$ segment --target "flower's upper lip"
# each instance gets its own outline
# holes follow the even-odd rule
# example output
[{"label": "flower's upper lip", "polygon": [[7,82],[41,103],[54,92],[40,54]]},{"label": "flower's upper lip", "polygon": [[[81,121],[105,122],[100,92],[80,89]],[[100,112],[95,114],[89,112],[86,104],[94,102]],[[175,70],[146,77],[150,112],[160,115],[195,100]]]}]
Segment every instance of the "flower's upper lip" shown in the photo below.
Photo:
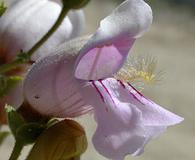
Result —
[{"label": "flower's upper lip", "polygon": [[[140,37],[142,35],[147,31],[150,26],[152,22],[152,11],[150,7],[142,0],[126,0],[118,7],[111,14],[101,21],[99,29],[95,33],[82,49],[79,53],[79,56],[76,62],[74,70],[75,77],[79,79],[88,80],[92,79],[95,80],[111,76],[117,72],[122,66],[127,56],[129,51],[132,47],[136,38]],[[115,52],[111,53],[105,50],[113,49],[114,46]],[[98,48],[102,48],[101,53],[99,53],[95,50]],[[105,69],[105,63],[109,63],[109,66]],[[94,61],[99,63],[94,67]],[[94,73],[90,76],[91,70],[92,68]],[[115,56],[115,59],[110,58]],[[99,54],[102,56],[95,56]],[[96,59],[98,58],[98,60],[93,60]]]}]

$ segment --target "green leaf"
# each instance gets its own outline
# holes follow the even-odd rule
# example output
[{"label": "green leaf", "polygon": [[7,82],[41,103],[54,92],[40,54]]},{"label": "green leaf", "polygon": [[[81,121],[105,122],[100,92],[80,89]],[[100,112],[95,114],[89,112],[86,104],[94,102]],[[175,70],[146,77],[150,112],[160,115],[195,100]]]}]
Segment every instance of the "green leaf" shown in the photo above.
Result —
[{"label": "green leaf", "polygon": [[19,82],[22,80],[22,77],[18,76],[12,76],[8,77],[3,75],[0,75],[0,97],[2,97],[9,93],[10,90],[15,87],[18,83]]},{"label": "green leaf", "polygon": [[7,9],[7,7],[6,7],[4,2],[0,2],[0,17],[4,14]]},{"label": "green leaf", "polygon": [[16,133],[18,128],[19,128],[25,124],[25,120],[23,118],[12,106],[8,105],[7,106],[6,104],[5,109],[7,113],[8,123],[10,128],[12,132],[16,139]]},{"label": "green leaf", "polygon": [[7,137],[10,133],[6,131],[2,132],[0,132],[0,146],[2,144],[5,139],[6,137],[7,139]]},{"label": "green leaf", "polygon": [[17,60],[18,60],[22,63],[24,63],[30,60],[30,55],[28,53],[24,52],[23,51],[22,49],[18,55],[17,53]]},{"label": "green leaf", "polygon": [[30,144],[35,142],[37,138],[45,129],[47,125],[46,124],[32,123],[27,123],[24,119],[12,106],[8,105],[7,104],[5,108],[7,113],[8,119],[8,123],[11,130],[14,136],[16,141],[19,142],[24,145]]},{"label": "green leaf", "polygon": [[29,123],[25,124],[18,128],[16,132],[16,137],[17,141],[18,141],[23,144],[26,145],[34,143],[38,137],[44,130],[46,127],[46,126],[41,124],[35,123]]}]

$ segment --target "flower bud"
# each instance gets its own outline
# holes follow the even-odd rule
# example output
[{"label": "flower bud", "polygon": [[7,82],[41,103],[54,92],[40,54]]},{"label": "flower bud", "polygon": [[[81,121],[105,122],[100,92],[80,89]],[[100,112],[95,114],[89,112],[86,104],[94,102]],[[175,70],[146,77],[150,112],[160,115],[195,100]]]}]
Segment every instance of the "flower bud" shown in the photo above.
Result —
[{"label": "flower bud", "polygon": [[82,8],[89,3],[90,0],[62,0],[62,1],[64,5],[65,6],[71,9],[78,9]]},{"label": "flower bud", "polygon": [[28,160],[33,160],[37,159],[46,160],[56,160],[61,159],[66,160],[78,158],[85,151],[87,147],[87,141],[84,129],[76,122],[72,120],[64,120],[52,126],[44,131],[37,140],[37,141],[33,147],[27,159]]}]

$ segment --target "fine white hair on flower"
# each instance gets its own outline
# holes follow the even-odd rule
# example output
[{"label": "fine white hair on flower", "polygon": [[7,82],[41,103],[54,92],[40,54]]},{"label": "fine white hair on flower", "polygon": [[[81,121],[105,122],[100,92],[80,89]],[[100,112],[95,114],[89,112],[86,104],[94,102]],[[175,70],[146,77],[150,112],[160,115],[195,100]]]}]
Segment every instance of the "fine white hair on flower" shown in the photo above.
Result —
[{"label": "fine white hair on flower", "polygon": [[117,78],[121,80],[131,82],[133,86],[137,88],[139,91],[143,90],[145,85],[154,85],[158,84],[162,81],[164,73],[162,70],[157,70],[157,59],[151,55],[145,55],[147,56],[139,55],[137,56],[129,56],[126,62],[123,67],[115,76]]},{"label": "fine white hair on flower", "polygon": [[[79,53],[79,55],[75,64],[75,77],[79,79],[90,80],[94,80],[103,78],[108,77],[119,71],[126,59],[131,49],[137,38],[141,37],[147,31],[148,31],[152,23],[153,16],[152,15],[152,11],[149,5],[142,0],[126,0],[121,4],[108,16],[101,20],[99,27],[89,40],[84,46]],[[91,59],[91,62],[86,60]],[[104,54],[108,52],[110,54]],[[105,63],[106,60],[109,63]],[[84,69],[87,67],[89,69]]]}]

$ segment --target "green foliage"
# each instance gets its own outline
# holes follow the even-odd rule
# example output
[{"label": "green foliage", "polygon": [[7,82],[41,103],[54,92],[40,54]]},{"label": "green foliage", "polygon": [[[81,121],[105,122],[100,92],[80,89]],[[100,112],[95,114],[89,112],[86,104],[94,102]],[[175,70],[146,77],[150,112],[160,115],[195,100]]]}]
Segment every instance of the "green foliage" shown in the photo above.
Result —
[{"label": "green foliage", "polygon": [[7,9],[7,8],[4,3],[5,2],[0,2],[0,17],[4,14]]},{"label": "green foliage", "polygon": [[7,113],[8,123],[10,128],[12,132],[15,137],[17,136],[17,132],[18,128],[19,128],[25,124],[25,120],[23,118],[12,106],[8,105],[7,106],[6,104],[5,109]]},{"label": "green foliage", "polygon": [[11,89],[17,85],[17,83],[21,81],[22,79],[22,77],[18,76],[9,76],[9,77],[2,75],[0,75],[0,97],[2,97],[6,95]]},{"label": "green foliage", "polygon": [[21,62],[21,63],[25,63],[29,61],[30,59],[30,55],[28,53],[24,52],[21,50],[19,54],[17,54],[17,60]]},{"label": "green foliage", "polygon": [[24,145],[26,145],[34,143],[38,137],[43,131],[45,128],[45,126],[41,124],[35,123],[29,123],[25,124],[20,127],[16,130],[16,137],[17,141],[18,141]]},{"label": "green foliage", "polygon": [[37,123],[27,123],[24,119],[12,106],[6,105],[5,109],[6,109],[8,119],[8,123],[11,130],[17,142],[21,142],[19,143],[25,145],[34,143],[39,135],[41,134],[46,127],[46,125]]}]

